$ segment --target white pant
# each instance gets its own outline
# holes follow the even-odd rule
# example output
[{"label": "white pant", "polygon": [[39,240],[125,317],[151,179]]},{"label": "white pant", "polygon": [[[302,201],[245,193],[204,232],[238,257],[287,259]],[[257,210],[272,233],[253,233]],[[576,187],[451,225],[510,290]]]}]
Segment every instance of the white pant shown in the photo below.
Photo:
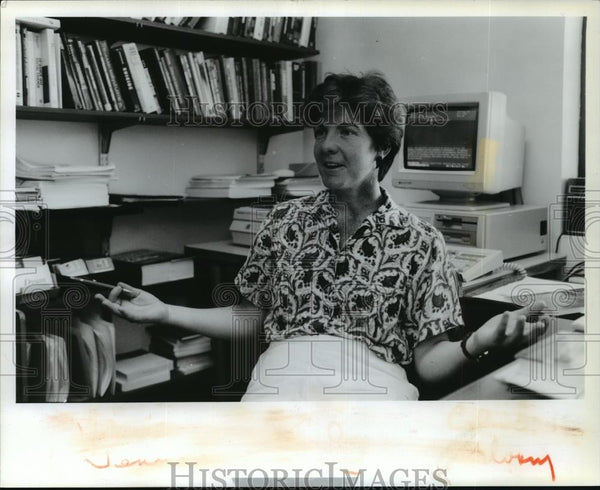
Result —
[{"label": "white pant", "polygon": [[317,400],[321,401],[358,400],[417,400],[419,394],[417,388],[408,382],[405,371],[400,365],[387,362],[380,358],[361,341],[325,335],[301,336],[279,341],[273,341],[268,348],[260,357],[252,373],[252,377],[242,401],[288,401]]}]

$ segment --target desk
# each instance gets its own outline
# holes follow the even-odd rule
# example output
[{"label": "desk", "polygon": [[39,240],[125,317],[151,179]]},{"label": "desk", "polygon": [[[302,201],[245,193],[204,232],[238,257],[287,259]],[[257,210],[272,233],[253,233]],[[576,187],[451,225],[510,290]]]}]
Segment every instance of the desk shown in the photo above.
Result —
[{"label": "desk", "polygon": [[[560,398],[564,399],[583,397],[583,374],[577,374],[578,368],[583,368],[585,364],[585,345],[582,332],[573,332],[572,321],[561,318],[554,318],[557,323],[554,327],[556,332],[553,344],[551,336],[547,336],[521,352],[537,359],[548,358],[549,362],[545,364],[531,359],[519,358],[441,398],[443,400],[514,400]],[[509,379],[518,381],[519,386],[503,382],[499,378]],[[557,362],[565,352],[570,355],[568,359]],[[519,387],[521,386],[536,387],[536,391]]]}]

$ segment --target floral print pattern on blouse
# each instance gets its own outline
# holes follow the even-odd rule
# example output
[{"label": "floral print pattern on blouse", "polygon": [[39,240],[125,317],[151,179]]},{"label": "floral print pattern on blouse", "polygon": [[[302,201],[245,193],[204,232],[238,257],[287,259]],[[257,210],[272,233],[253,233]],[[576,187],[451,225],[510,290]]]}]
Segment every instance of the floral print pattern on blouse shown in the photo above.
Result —
[{"label": "floral print pattern on blouse", "polygon": [[328,191],[276,205],[256,235],[250,254],[235,280],[242,295],[255,305],[268,310],[264,324],[266,340],[273,341],[301,335],[326,334],[363,341],[379,356],[386,361],[405,365],[412,362],[414,348],[419,342],[463,324],[456,275],[447,260],[443,238],[435,228],[395,204],[383,188],[385,203],[366,218],[345,244],[341,244],[336,213],[344,211]]}]

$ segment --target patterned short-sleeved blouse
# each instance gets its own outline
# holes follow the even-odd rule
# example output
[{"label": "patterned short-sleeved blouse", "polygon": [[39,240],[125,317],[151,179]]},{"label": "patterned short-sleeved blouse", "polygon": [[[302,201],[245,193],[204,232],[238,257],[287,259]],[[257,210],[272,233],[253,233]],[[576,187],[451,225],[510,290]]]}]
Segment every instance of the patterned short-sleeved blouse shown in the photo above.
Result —
[{"label": "patterned short-sleeved blouse", "polygon": [[255,305],[269,310],[264,325],[267,341],[279,340],[300,335],[326,334],[362,340],[379,356],[389,362],[408,364],[412,361],[413,348],[419,342],[462,324],[456,277],[446,259],[445,246],[441,235],[436,229],[396,205],[382,188],[386,202],[367,218],[342,247],[336,216],[336,205],[328,191],[276,205],[256,235],[251,252],[235,280],[242,295]]}]

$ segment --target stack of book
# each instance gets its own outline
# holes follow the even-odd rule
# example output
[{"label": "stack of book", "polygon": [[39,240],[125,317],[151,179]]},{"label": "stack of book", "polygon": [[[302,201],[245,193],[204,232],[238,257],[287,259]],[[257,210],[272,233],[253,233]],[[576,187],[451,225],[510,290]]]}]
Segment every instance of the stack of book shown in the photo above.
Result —
[{"label": "stack of book", "polygon": [[270,42],[281,43],[302,47],[315,48],[315,37],[317,22],[317,18],[311,17],[142,17],[144,19],[169,25],[205,30],[210,32],[253,39]]},{"label": "stack of book", "polygon": [[126,392],[164,382],[169,381],[171,377],[171,373],[174,364],[172,360],[155,354],[146,352],[147,353],[135,353],[130,357],[122,358],[116,362],[116,382],[122,392]]},{"label": "stack of book", "polygon": [[250,198],[264,196],[270,196],[276,180],[278,177],[272,174],[256,174],[254,175],[200,175],[192,177],[189,182],[186,192],[187,197],[196,198]]},{"label": "stack of book", "polygon": [[175,366],[175,371],[182,375],[186,375],[202,371],[212,366],[213,362],[211,355],[211,341],[208,337],[179,328],[155,326],[152,329],[152,338],[150,346],[150,350],[155,353],[168,358],[173,359]]},{"label": "stack of book", "polygon": [[[317,83],[319,67],[317,61],[279,61],[271,63],[255,58],[216,55],[208,57],[201,51],[189,51],[147,46],[130,42],[118,42],[110,46],[106,40],[88,40],[63,32],[59,34],[53,31],[61,26],[59,20],[42,18],[37,20],[21,19],[16,28],[17,52],[17,104],[88,110],[154,113],[159,114],[173,110],[225,124],[229,120],[246,120],[250,123],[262,124],[266,121],[300,122],[300,104]],[[38,25],[39,32],[33,31],[33,25]],[[217,18],[207,18],[208,23]]]},{"label": "stack of book", "polygon": [[231,234],[233,243],[238,245],[250,247],[253,243],[256,234],[272,209],[272,206],[262,205],[256,206],[246,206],[234,209],[234,217],[230,227]]},{"label": "stack of book", "polygon": [[109,205],[109,199],[108,184],[112,177],[115,169],[113,165],[103,166],[75,166],[47,163],[35,163],[16,157],[16,198],[28,201],[36,200],[50,209],[58,209]]}]

